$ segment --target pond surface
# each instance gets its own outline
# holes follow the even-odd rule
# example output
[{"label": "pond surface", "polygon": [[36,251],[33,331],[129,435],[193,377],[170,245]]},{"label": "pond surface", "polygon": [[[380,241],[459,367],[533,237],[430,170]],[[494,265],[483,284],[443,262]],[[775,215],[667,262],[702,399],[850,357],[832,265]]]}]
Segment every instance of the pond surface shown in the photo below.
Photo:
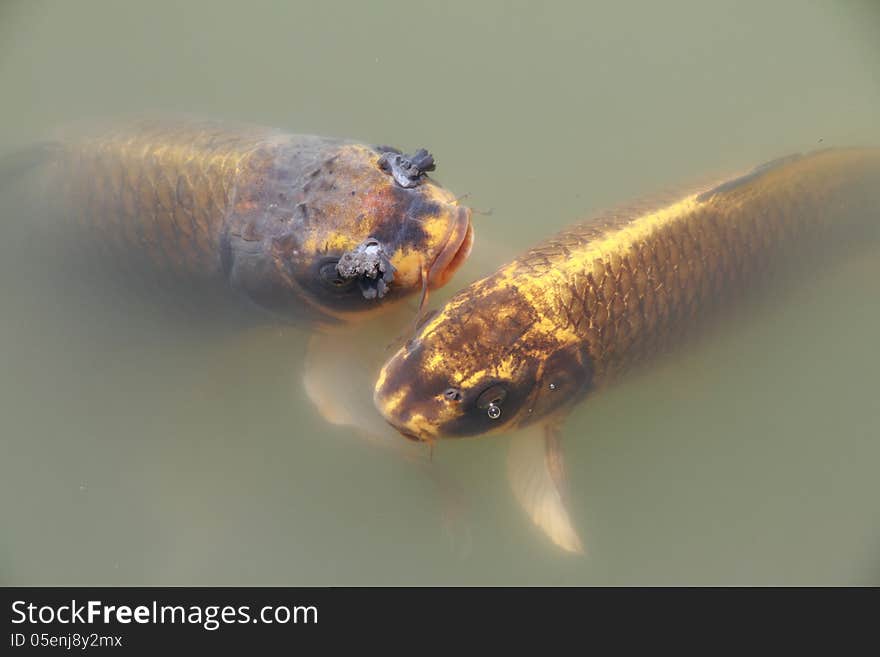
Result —
[{"label": "pond surface", "polygon": [[[102,294],[84,281],[53,282],[51,263],[34,262],[9,237],[0,269],[0,581],[4,584],[216,585],[393,584],[880,584],[880,405],[876,391],[880,370],[880,248],[869,247],[798,284],[760,297],[732,322],[582,405],[570,419],[564,436],[575,521],[590,548],[586,558],[562,554],[532,527],[507,490],[504,436],[440,444],[428,469],[361,439],[353,429],[327,424],[307,399],[301,381],[308,332],[300,328],[195,322],[152,303]],[[145,112],[184,113],[431,150],[438,160],[437,177],[475,208],[493,212],[476,216],[473,258],[432,303],[562,226],[604,208],[747,168],[782,155],[828,145],[880,145],[880,10],[875,3],[703,2],[632,3],[410,2],[375,3],[107,2],[5,2],[0,9],[0,153],[19,147],[70,121]],[[32,218],[1,180],[2,220],[12,237]]]}]

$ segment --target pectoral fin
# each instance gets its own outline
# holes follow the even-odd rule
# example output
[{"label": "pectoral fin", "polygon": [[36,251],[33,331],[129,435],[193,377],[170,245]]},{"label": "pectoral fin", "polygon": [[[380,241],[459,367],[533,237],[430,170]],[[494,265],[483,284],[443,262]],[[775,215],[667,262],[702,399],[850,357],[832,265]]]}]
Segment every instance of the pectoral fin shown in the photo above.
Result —
[{"label": "pectoral fin", "polygon": [[387,424],[374,407],[372,396],[373,386],[389,343],[395,334],[376,325],[349,327],[343,331],[324,333],[316,332],[310,338],[302,374],[302,382],[308,397],[323,418],[332,424],[352,427],[356,434],[377,443],[400,450],[411,446],[391,426]]},{"label": "pectoral fin", "polygon": [[[373,403],[373,386],[382,362],[388,357],[388,344],[395,339],[395,331],[375,325],[367,325],[336,333],[316,333],[311,336],[303,370],[302,380],[307,395],[322,417],[331,424],[350,427],[352,435],[362,438],[419,468],[435,486],[439,495],[444,530],[454,549],[464,555],[469,551],[471,537],[466,501],[457,481],[436,463],[431,461],[430,452],[425,445],[406,440],[380,416]],[[404,320],[411,324],[411,315]]]},{"label": "pectoral fin", "polygon": [[582,542],[574,527],[566,507],[566,481],[564,463],[560,440],[561,423],[554,421],[544,425],[535,425],[512,434],[508,454],[508,478],[516,499],[534,523],[558,546],[572,553],[583,554],[585,550]]}]

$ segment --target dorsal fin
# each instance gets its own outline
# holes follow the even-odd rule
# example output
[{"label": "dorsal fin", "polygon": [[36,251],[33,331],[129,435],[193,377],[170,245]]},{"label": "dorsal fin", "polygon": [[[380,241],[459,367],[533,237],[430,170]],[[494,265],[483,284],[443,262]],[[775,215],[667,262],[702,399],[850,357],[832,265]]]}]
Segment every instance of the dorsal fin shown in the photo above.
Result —
[{"label": "dorsal fin", "polygon": [[697,201],[703,202],[719,194],[735,189],[755,180],[770,171],[786,165],[803,158],[803,154],[798,153],[778,158],[777,158],[757,166],[745,174],[723,182],[697,196]]},{"label": "dorsal fin", "polygon": [[[642,198],[616,205],[591,213],[586,220],[586,226],[595,226],[597,234],[624,225],[637,217],[654,212],[699,192],[697,200],[702,202],[716,195],[739,187],[772,171],[814,154],[832,149],[822,149],[805,154],[797,153],[773,159],[749,169],[746,173],[722,175],[701,176],[696,180],[691,180],[690,184],[666,187]],[[577,228],[581,232],[583,223]]]}]

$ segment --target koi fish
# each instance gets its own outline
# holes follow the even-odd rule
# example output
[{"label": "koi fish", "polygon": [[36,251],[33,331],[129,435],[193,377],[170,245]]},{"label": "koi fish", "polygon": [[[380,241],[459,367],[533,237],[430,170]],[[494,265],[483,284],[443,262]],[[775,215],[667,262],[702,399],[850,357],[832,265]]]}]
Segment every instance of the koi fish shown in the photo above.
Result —
[{"label": "koi fish", "polygon": [[381,369],[374,388],[374,404],[389,423],[405,436],[422,442],[514,431],[508,461],[508,476],[516,497],[533,521],[558,545],[571,552],[583,552],[583,544],[566,511],[565,472],[560,439],[564,419],[575,404],[593,395],[626,372],[681,341],[703,318],[732,305],[737,296],[754,288],[786,263],[804,265],[848,236],[855,236],[866,222],[876,225],[880,208],[880,149],[832,149],[775,160],[739,177],[664,202],[621,209],[567,229],[454,295]]},{"label": "koi fish", "polygon": [[246,299],[283,319],[334,322],[357,319],[406,297],[442,286],[468,255],[473,239],[469,210],[427,174],[434,169],[433,157],[423,149],[408,157],[396,149],[322,137],[290,134],[267,128],[185,120],[144,120],[60,138],[35,148],[40,195],[51,203],[63,240],[86,248],[89,258],[164,275],[176,281],[204,283]]}]

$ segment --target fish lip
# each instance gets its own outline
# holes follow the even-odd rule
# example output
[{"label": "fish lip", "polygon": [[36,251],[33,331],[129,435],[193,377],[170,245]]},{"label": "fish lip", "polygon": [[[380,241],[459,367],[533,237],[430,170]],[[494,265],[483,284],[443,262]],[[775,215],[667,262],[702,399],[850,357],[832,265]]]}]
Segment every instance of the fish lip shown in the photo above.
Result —
[{"label": "fish lip", "polygon": [[474,236],[470,209],[464,206],[458,206],[456,219],[450,231],[448,238],[430,267],[427,274],[428,285],[430,289],[435,289],[443,286],[466,259],[470,253],[473,244]]},{"label": "fish lip", "polygon": [[420,443],[429,442],[432,438],[429,436],[421,435],[407,428],[403,428],[392,415],[386,411],[386,406],[383,402],[384,398],[383,391],[378,388],[374,390],[373,397],[374,405],[382,417],[387,423],[390,426],[402,436],[408,440],[413,442]]},{"label": "fish lip", "polygon": [[413,433],[405,431],[399,428],[393,427],[405,438],[413,442],[419,443],[424,442],[424,439]]},{"label": "fish lip", "polygon": [[418,443],[429,443],[436,440],[438,436],[432,432],[419,432],[411,428],[402,426],[391,418],[383,411],[380,412],[388,424],[403,437],[410,441]]},{"label": "fish lip", "polygon": [[421,434],[411,430],[402,428],[386,418],[386,421],[403,437],[412,442],[419,443],[428,443],[433,442],[437,436]]}]

